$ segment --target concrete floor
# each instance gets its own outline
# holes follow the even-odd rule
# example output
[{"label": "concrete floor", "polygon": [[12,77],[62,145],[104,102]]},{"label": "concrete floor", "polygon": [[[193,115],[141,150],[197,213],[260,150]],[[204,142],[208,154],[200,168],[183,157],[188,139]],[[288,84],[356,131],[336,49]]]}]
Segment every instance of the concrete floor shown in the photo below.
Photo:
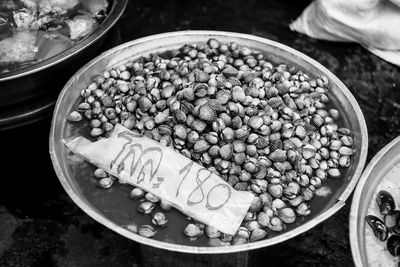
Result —
[{"label": "concrete floor", "polygon": [[[0,165],[1,169],[0,202],[0,266],[140,266],[145,263],[149,265],[150,260],[143,258],[139,245],[116,234],[94,221],[81,211],[67,196],[54,173],[48,154],[48,139],[50,118],[40,122],[17,129],[0,133]],[[157,0],[153,1],[138,0],[130,1],[120,24],[123,42],[151,34],[186,29],[204,29],[233,31],[257,35],[284,43],[310,56],[324,65],[334,73],[345,83],[356,98],[365,116],[369,134],[369,160],[385,145],[400,134],[399,115],[400,111],[399,68],[383,61],[356,44],[334,43],[314,40],[289,30],[287,25],[298,16],[307,5],[309,1],[165,1]],[[270,266],[353,266],[348,235],[349,204],[330,219],[308,232],[284,243],[273,247],[254,251],[249,254],[251,265]],[[169,261],[162,261],[162,256],[157,259],[160,265],[166,265]],[[222,262],[218,266],[227,265]]]}]

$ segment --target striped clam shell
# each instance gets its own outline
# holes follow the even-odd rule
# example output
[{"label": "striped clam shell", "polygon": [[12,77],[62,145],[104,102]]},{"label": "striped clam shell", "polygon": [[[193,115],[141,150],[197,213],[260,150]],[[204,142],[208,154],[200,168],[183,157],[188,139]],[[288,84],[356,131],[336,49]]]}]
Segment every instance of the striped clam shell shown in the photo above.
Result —
[{"label": "striped clam shell", "polygon": [[269,146],[269,142],[266,138],[259,136],[257,139],[256,144],[255,144],[257,149],[261,149],[266,147]]},{"label": "striped clam shell", "polygon": [[217,113],[211,106],[207,104],[202,104],[204,105],[200,106],[199,113],[199,118],[204,121],[209,122],[215,121],[217,117]]},{"label": "striped clam shell", "polygon": [[202,98],[198,98],[194,101],[194,105],[197,107],[198,105],[199,107],[203,105],[208,104],[210,100],[208,97],[200,97]]},{"label": "striped clam shell", "polygon": [[218,113],[221,112],[226,112],[226,107],[221,104],[217,99],[209,99],[207,103],[210,107]]},{"label": "striped clam shell", "polygon": [[272,152],[278,149],[282,149],[283,147],[282,141],[280,140],[276,140],[269,142],[269,148],[271,152]]},{"label": "striped clam shell", "polygon": [[265,95],[268,99],[278,96],[279,92],[277,88],[276,90],[276,88],[272,86],[273,87],[269,87],[265,89]]},{"label": "striped clam shell", "polygon": [[171,135],[172,133],[172,129],[169,125],[163,124],[158,126],[158,131],[160,135]]},{"label": "striped clam shell", "polygon": [[194,109],[194,105],[185,100],[184,100],[182,101],[181,102],[181,109],[186,115],[191,114],[192,110]]},{"label": "striped clam shell", "polygon": [[173,111],[173,116],[178,123],[182,123],[186,122],[187,116],[181,109],[178,109]]},{"label": "striped clam shell", "polygon": [[194,120],[192,124],[190,125],[192,129],[193,129],[199,133],[203,132],[207,125],[204,121],[198,120]]}]

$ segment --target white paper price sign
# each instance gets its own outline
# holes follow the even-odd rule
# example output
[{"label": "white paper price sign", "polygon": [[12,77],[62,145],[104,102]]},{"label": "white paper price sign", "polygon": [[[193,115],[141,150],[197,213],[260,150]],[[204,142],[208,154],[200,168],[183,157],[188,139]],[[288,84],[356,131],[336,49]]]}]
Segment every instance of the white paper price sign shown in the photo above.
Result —
[{"label": "white paper price sign", "polygon": [[120,125],[116,125],[110,137],[92,142],[82,136],[66,142],[67,147],[74,153],[82,157],[96,166],[105,170],[125,182],[141,188],[169,202],[176,208],[185,214],[201,222],[211,226],[227,234],[234,234],[241,223],[253,199],[253,195],[249,192],[237,191],[218,176],[170,148],[162,145],[151,139],[131,131]]}]

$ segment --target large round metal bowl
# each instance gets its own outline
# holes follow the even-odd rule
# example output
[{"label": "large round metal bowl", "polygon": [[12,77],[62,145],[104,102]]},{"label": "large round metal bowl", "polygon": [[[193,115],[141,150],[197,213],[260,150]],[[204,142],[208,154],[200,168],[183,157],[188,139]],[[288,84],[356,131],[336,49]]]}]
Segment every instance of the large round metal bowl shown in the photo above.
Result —
[{"label": "large round metal bowl", "polygon": [[100,53],[101,49],[104,45],[105,38],[110,29],[114,26],[124,11],[128,0],[110,0],[110,7],[108,16],[105,19],[96,29],[92,34],[72,47],[55,56],[24,68],[6,73],[0,74],[0,109],[7,110],[8,107],[24,101],[28,103],[29,100],[40,98],[62,87],[71,75],[75,72],[85,63]]},{"label": "large round metal bowl", "polygon": [[365,215],[374,215],[382,219],[375,200],[377,193],[381,190],[389,191],[394,197],[396,203],[397,209],[400,205],[400,200],[398,197],[400,190],[399,170],[396,172],[392,170],[397,164],[397,169],[400,165],[400,136],[395,139],[378,152],[370,162],[363,173],[357,186],[353,198],[351,208],[349,224],[350,236],[350,241],[354,263],[357,267],[376,266],[398,266],[398,259],[389,254],[386,248],[386,242],[381,242],[374,236],[372,231],[365,220]]},{"label": "large round metal bowl", "polygon": [[[270,246],[282,242],[307,231],[336,213],[342,207],[354,188],[361,174],[365,163],[367,152],[367,130],[363,115],[356,101],[344,84],[328,70],[316,61],[301,53],[289,47],[273,41],[250,35],[236,33],[213,31],[182,31],[151,36],[132,41],[119,46],[105,52],[81,68],[66,84],[57,101],[51,128],[50,139],[50,152],[55,170],[64,188],[77,205],[93,218],[110,229],[128,238],[147,245],[174,251],[190,253],[230,253]],[[331,89],[329,93],[334,105],[340,112],[343,118],[343,124],[353,130],[356,150],[351,166],[347,171],[338,189],[322,205],[320,210],[310,215],[310,219],[286,232],[262,241],[229,247],[211,247],[176,244],[145,238],[134,233],[121,226],[118,222],[110,217],[111,209],[120,207],[117,205],[109,206],[103,210],[94,204],[93,198],[88,198],[87,189],[81,187],[80,182],[75,175],[80,175],[82,170],[77,171],[69,165],[71,161],[71,156],[64,146],[62,139],[84,133],[79,129],[75,129],[66,120],[67,114],[72,111],[78,102],[81,89],[85,88],[92,77],[104,70],[130,60],[137,60],[140,56],[177,48],[188,43],[206,42],[210,38],[215,38],[222,42],[236,42],[241,45],[264,53],[268,60],[277,63],[284,62],[296,66],[300,69],[317,76],[326,76],[329,80]],[[80,179],[84,179],[83,173]]]}]

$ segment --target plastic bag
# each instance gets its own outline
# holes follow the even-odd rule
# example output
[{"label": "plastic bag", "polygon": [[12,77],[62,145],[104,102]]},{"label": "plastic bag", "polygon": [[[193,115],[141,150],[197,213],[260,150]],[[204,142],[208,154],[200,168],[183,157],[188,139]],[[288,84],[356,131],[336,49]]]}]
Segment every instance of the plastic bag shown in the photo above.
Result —
[{"label": "plastic bag", "polygon": [[100,168],[117,177],[123,182],[139,187],[146,191],[151,193],[168,202],[185,214],[226,234],[234,235],[246,214],[254,198],[252,193],[245,191],[236,191],[227,183],[218,176],[191,160],[178,153],[170,147],[166,147],[151,139],[129,130],[118,123],[109,138],[101,139],[95,142],[91,142],[84,137],[80,137],[66,141],[66,145],[71,151]]},{"label": "plastic bag", "polygon": [[303,11],[302,15],[289,25],[290,29],[307,35],[313,38],[334,41],[347,41],[359,43],[371,52],[385,60],[394,64],[400,65],[400,0],[317,0],[312,3]]}]

